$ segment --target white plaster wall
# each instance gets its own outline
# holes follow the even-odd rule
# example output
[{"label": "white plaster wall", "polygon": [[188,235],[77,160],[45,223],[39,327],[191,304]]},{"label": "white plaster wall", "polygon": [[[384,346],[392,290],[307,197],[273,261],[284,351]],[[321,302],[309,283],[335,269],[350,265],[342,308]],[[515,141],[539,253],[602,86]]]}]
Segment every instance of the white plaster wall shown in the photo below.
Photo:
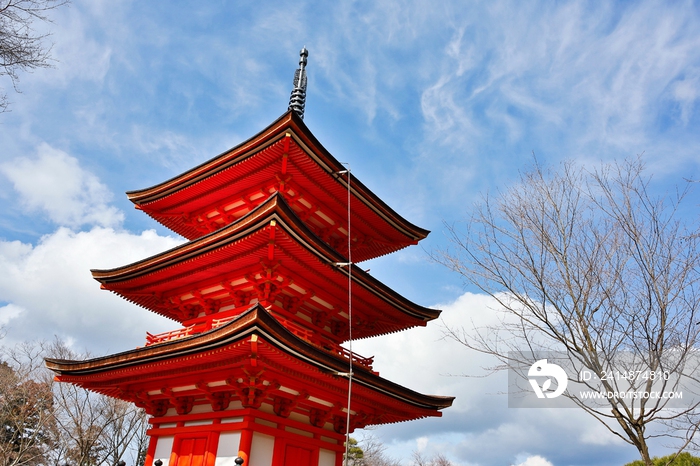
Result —
[{"label": "white plaster wall", "polygon": [[319,454],[319,461],[318,466],[335,466],[335,462],[336,454],[335,452],[323,449],[320,449]]},{"label": "white plaster wall", "polygon": [[261,434],[256,432],[253,435],[250,457],[250,465],[245,466],[271,466],[275,440],[272,436]]},{"label": "white plaster wall", "polygon": [[169,466],[169,461],[172,451],[174,440],[174,436],[162,436],[157,438],[156,448],[153,460],[155,463],[155,460],[159,459],[163,462],[163,466]]},{"label": "white plaster wall", "polygon": [[220,435],[215,466],[235,466],[234,460],[238,456],[241,432],[225,432]]}]

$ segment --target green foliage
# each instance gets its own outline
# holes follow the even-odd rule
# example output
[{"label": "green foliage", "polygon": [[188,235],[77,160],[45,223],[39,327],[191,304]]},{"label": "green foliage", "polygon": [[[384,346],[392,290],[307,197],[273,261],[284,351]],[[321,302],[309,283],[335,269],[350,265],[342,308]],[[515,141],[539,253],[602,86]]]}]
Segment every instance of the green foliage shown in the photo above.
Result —
[{"label": "green foliage", "polygon": [[358,441],[350,436],[349,440],[348,453],[345,464],[348,466],[359,466],[364,465],[364,452],[362,448],[358,445]]},{"label": "green foliage", "polygon": [[[652,460],[654,466],[700,466],[700,458],[691,455],[690,453],[684,452],[677,455],[670,455],[663,457],[654,457]],[[636,460],[636,461],[628,463],[624,466],[646,466],[642,460]]]}]

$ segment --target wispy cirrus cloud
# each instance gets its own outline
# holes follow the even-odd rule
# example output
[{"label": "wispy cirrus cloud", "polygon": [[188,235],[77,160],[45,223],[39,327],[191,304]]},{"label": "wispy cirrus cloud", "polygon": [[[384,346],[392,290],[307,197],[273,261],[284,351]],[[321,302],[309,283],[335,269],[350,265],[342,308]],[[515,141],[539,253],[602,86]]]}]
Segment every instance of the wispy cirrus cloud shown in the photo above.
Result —
[{"label": "wispy cirrus cloud", "polygon": [[[688,125],[698,101],[697,67],[700,63],[700,39],[696,33],[700,22],[700,15],[689,13],[685,4],[670,5],[648,2],[620,5],[591,6],[581,3],[539,6],[509,2],[501,2],[482,9],[479,22],[469,19],[455,30],[453,38],[444,48],[442,71],[424,91],[422,100],[427,133],[449,145],[462,145],[475,136],[528,140],[534,145],[542,144],[544,135],[570,153],[593,150],[604,158],[615,152],[643,149],[645,145],[657,145],[655,139],[666,137],[657,129],[660,119],[667,125]],[[492,28],[495,23],[505,27]]]}]

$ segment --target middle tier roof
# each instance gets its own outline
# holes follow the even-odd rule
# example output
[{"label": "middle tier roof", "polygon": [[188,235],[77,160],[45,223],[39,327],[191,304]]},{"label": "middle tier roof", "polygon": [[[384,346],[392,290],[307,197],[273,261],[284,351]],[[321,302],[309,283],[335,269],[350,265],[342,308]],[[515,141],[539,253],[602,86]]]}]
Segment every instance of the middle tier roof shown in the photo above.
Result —
[{"label": "middle tier roof", "polygon": [[347,264],[347,260],[309,229],[279,194],[274,194],[249,213],[221,229],[172,249],[126,266],[108,270],[92,270],[93,277],[102,283],[102,287],[152,311],[187,325],[215,316],[227,316],[246,304],[257,301],[283,320],[290,320],[333,341],[346,341],[348,337],[348,270],[352,281],[353,338],[365,338],[423,325],[439,316],[440,311],[417,305],[389,288],[356,266]]}]

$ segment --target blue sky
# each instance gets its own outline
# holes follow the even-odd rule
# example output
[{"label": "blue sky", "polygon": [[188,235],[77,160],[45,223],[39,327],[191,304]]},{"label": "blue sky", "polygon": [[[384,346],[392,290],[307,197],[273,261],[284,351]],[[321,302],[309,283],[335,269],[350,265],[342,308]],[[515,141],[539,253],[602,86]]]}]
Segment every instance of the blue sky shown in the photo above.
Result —
[{"label": "blue sky", "polygon": [[[53,24],[37,26],[52,31],[54,67],[21,75],[18,95],[3,77],[0,84],[9,94],[12,112],[0,114],[0,320],[6,327],[5,343],[59,335],[80,350],[103,354],[142,345],[145,333],[172,329],[171,325],[105,292],[90,278],[89,269],[122,265],[163,250],[182,241],[133,208],[123,192],[153,185],[216,155],[255,134],[286,111],[300,47],[309,48],[306,124],[337,160],[349,163],[355,176],[409,220],[433,232],[422,244],[369,263],[372,274],[419,304],[443,308],[445,322],[455,325],[491,318],[488,299],[463,286],[461,278],[429,261],[426,252],[446,245],[443,223],[462,220],[482,193],[506,188],[535,155],[550,165],[571,158],[590,166],[642,153],[657,192],[670,191],[685,178],[700,179],[700,5],[696,2],[502,2],[426,1],[268,2],[264,1],[156,2],[78,0],[52,13]],[[455,377],[450,374],[484,375],[485,358],[442,338],[441,322],[428,327],[356,345],[360,354],[375,354],[381,375],[421,391],[459,397],[443,418],[383,427],[373,431],[407,465],[411,450],[442,451],[459,465],[618,465],[635,458],[635,453],[579,411],[507,409],[505,374],[482,378]],[[689,205],[698,206],[696,192]]]}]

